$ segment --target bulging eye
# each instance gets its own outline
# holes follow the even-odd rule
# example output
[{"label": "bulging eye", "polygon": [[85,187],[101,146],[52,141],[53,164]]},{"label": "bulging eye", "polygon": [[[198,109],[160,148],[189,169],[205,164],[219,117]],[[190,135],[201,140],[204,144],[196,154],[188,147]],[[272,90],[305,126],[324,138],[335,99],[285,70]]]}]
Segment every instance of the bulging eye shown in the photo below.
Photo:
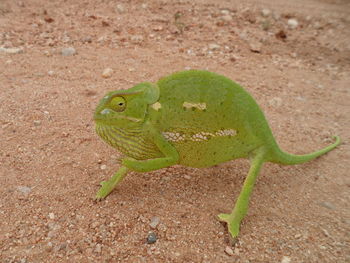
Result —
[{"label": "bulging eye", "polygon": [[121,112],[125,110],[126,106],[126,102],[124,98],[122,97],[116,97],[112,99],[110,103],[112,109],[118,112]]}]

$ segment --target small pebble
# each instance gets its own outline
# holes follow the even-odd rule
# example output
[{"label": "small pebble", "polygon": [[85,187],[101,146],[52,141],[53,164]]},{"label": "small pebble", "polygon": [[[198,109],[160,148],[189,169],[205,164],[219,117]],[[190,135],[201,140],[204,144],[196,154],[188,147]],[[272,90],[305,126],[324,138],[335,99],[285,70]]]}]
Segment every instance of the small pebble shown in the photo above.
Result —
[{"label": "small pebble", "polygon": [[222,20],[228,22],[233,20],[231,19],[233,19],[231,15],[225,15],[221,17]]},{"label": "small pebble", "polygon": [[65,251],[67,248],[68,244],[65,242],[62,243],[57,245],[52,249],[56,252],[61,251]]},{"label": "small pebble", "polygon": [[130,37],[130,39],[132,43],[137,44],[142,43],[144,39],[143,36],[139,35],[134,35]]},{"label": "small pebble", "polygon": [[113,69],[109,68],[107,68],[103,70],[102,75],[103,78],[109,78],[111,77],[113,73]]},{"label": "small pebble", "polygon": [[227,246],[226,245],[225,252],[226,254],[230,256],[233,256],[234,254],[234,252],[231,247]]},{"label": "small pebble", "polygon": [[264,17],[269,17],[271,15],[271,11],[269,9],[265,8],[263,10],[262,8],[261,15]]},{"label": "small pebble", "polygon": [[256,53],[260,53],[261,52],[262,44],[260,42],[256,41],[253,41],[249,43],[249,46],[251,51]]},{"label": "small pebble", "polygon": [[51,220],[55,219],[55,217],[54,213],[50,212],[52,213],[49,213],[49,217]]},{"label": "small pebble", "polygon": [[76,52],[75,48],[71,47],[67,47],[69,48],[64,48],[61,50],[61,54],[64,56],[71,56],[76,54]]},{"label": "small pebble", "polygon": [[48,242],[46,247],[46,251],[48,252],[52,251],[53,247],[53,246],[52,242]]},{"label": "small pebble", "polygon": [[54,74],[54,71],[50,70],[49,72],[48,70],[48,75],[51,76],[55,75]]},{"label": "small pebble", "polygon": [[29,194],[31,192],[31,188],[26,186],[19,186],[18,185],[17,190],[25,194]]},{"label": "small pebble", "polygon": [[290,263],[291,262],[291,258],[287,256],[283,256],[282,261],[281,259],[281,263]]},{"label": "small pebble", "polygon": [[155,32],[159,31],[162,31],[164,28],[162,26],[158,25],[159,26],[155,26],[153,29],[153,31],[157,31]]},{"label": "small pebble", "polygon": [[158,225],[160,221],[160,218],[155,216],[156,217],[152,217],[151,220],[150,224],[148,225],[153,229],[155,229]]},{"label": "small pebble", "polygon": [[101,244],[97,244],[94,251],[99,254],[101,253],[102,249],[102,248]]},{"label": "small pebble", "polygon": [[101,171],[102,170],[104,170],[108,167],[104,164],[100,166]]},{"label": "small pebble", "polygon": [[278,97],[273,97],[273,98],[268,101],[270,102],[268,102],[270,106],[278,108],[279,107],[282,105],[282,99]]},{"label": "small pebble", "polygon": [[209,49],[212,50],[216,50],[220,49],[220,45],[214,43],[210,43],[212,44],[209,44]]},{"label": "small pebble", "polygon": [[224,9],[219,12],[224,15],[229,15],[230,14],[230,10],[226,9]]},{"label": "small pebble", "polygon": [[86,36],[84,37],[80,40],[84,43],[91,43],[92,41],[92,37],[90,36]]},{"label": "small pebble", "polygon": [[288,27],[291,29],[294,29],[298,27],[298,21],[295,19],[289,19],[287,23],[288,23]]},{"label": "small pebble", "polygon": [[23,49],[21,48],[8,48],[0,47],[0,52],[3,52],[9,54],[16,54],[23,53]]},{"label": "small pebble", "polygon": [[335,209],[335,206],[332,204],[328,202],[320,202],[319,205],[326,208],[333,210]]},{"label": "small pebble", "polygon": [[152,244],[156,242],[157,241],[157,237],[155,233],[154,232],[150,232],[147,237],[147,242],[148,244]]},{"label": "small pebble", "polygon": [[39,120],[34,120],[33,122],[35,126],[40,126],[41,125],[41,121]]},{"label": "small pebble", "polygon": [[122,13],[126,12],[125,11],[125,9],[123,5],[121,4],[117,4],[116,8],[117,12]]}]

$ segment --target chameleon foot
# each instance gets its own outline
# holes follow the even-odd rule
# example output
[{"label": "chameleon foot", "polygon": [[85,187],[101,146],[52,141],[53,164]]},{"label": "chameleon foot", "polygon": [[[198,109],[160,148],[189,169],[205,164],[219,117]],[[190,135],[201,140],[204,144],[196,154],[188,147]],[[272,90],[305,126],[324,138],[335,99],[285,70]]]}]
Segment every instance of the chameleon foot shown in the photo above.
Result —
[{"label": "chameleon foot", "polygon": [[100,183],[101,187],[97,193],[95,197],[96,202],[97,201],[100,201],[107,197],[112,191],[114,188],[114,184],[109,181],[103,181]]},{"label": "chameleon foot", "polygon": [[240,226],[240,222],[233,217],[232,214],[219,214],[218,216],[219,220],[226,223],[230,234],[230,240],[232,245],[234,245],[238,240],[239,230]]},{"label": "chameleon foot", "polygon": [[100,201],[107,197],[113,190],[117,185],[123,178],[127,172],[128,171],[126,167],[122,166],[115,174],[115,175],[110,178],[110,180],[101,182],[101,187],[97,193],[95,197],[95,200]]}]

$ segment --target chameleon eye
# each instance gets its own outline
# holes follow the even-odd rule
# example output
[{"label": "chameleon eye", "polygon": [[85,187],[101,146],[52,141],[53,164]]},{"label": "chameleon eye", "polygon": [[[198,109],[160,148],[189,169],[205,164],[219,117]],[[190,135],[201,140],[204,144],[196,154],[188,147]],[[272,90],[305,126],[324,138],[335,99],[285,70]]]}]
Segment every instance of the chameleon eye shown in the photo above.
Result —
[{"label": "chameleon eye", "polygon": [[125,110],[126,106],[126,102],[124,98],[122,97],[116,97],[111,100],[110,104],[113,110],[118,111],[116,112],[121,112]]}]

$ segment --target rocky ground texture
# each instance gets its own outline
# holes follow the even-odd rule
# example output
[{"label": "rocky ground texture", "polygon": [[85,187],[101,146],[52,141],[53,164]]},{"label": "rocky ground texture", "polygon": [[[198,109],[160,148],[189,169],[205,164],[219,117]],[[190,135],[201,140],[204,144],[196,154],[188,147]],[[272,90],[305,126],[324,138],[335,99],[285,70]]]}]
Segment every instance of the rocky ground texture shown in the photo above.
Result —
[{"label": "rocky ground texture", "polygon": [[[0,5],[0,195],[0,262],[240,262],[244,263],[267,262],[289,263],[298,262],[350,262],[350,206],[349,181],[350,137],[350,2],[345,0],[284,0],[240,1],[236,0],[120,1],[47,1],[41,0],[23,1],[1,0]],[[229,212],[240,190],[249,166],[247,160],[237,160],[206,169],[195,169],[176,166],[145,174],[131,173],[105,201],[94,203],[93,198],[101,181],[111,176],[118,168],[119,153],[102,142],[95,133],[92,115],[97,102],[107,91],[129,87],[141,81],[154,81],[173,72],[185,69],[205,69],[222,74],[239,82],[254,96],[264,112],[281,147],[291,153],[307,153],[329,144],[335,134],[342,136],[343,144],[335,150],[310,163],[294,166],[265,165],[252,196],[249,212],[243,223],[240,238],[234,247],[230,245],[226,228],[215,218],[219,212]]]}]

